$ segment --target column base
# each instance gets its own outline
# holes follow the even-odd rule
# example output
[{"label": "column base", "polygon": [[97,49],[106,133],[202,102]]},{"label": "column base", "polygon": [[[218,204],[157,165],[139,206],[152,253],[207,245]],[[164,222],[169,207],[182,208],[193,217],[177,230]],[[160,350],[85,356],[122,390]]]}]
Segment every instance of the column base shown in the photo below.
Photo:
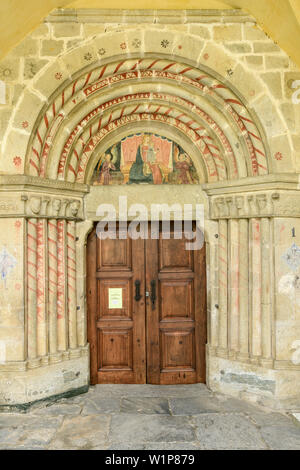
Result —
[{"label": "column base", "polygon": [[212,355],[211,351],[207,347],[207,385],[213,391],[229,395],[278,410],[294,410],[300,408],[300,371],[291,369],[276,369],[269,367],[269,360],[264,366],[249,362],[247,363],[220,357],[216,355]]},{"label": "column base", "polygon": [[88,390],[90,373],[89,353],[78,358],[65,361],[59,363],[55,363],[32,369],[28,369],[24,371],[1,371],[0,376],[0,411],[6,409],[13,409],[26,410],[32,403],[43,400],[72,395],[84,392]]}]

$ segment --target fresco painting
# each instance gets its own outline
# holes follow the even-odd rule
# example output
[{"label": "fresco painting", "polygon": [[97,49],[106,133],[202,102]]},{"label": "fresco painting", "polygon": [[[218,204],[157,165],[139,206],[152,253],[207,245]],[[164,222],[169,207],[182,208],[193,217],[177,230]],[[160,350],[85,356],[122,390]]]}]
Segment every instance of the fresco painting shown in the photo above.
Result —
[{"label": "fresco painting", "polygon": [[148,133],[140,133],[127,136],[107,149],[104,153],[99,156],[99,159],[93,173],[92,183],[94,185],[131,184],[153,184],[157,185],[166,184],[198,184],[199,181],[197,173],[191,158],[182,148],[181,146],[171,140],[156,134]]}]

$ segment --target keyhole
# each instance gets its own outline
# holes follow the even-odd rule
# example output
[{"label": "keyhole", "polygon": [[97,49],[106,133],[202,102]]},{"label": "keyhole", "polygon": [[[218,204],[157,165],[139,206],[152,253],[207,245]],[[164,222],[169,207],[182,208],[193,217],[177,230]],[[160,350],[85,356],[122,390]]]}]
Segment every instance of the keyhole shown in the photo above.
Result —
[{"label": "keyhole", "polygon": [[182,341],[179,341],[179,344],[182,344]]},{"label": "keyhole", "polygon": [[295,228],[292,228],[292,237],[295,238],[296,237],[295,232]]}]

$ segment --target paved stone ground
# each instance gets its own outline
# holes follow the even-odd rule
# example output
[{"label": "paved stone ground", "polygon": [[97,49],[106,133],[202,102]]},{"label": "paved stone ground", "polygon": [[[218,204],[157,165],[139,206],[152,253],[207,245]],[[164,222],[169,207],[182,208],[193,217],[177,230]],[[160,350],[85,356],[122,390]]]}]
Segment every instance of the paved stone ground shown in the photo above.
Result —
[{"label": "paved stone ground", "polygon": [[88,393],[72,398],[59,400],[54,403],[41,403],[33,405],[27,413],[0,413],[0,449],[108,449],[112,450],[143,449],[160,450],[235,449],[300,449],[300,424],[296,419],[284,414],[271,412],[236,399],[211,393],[203,384],[183,386],[121,385],[98,385],[90,388]]}]

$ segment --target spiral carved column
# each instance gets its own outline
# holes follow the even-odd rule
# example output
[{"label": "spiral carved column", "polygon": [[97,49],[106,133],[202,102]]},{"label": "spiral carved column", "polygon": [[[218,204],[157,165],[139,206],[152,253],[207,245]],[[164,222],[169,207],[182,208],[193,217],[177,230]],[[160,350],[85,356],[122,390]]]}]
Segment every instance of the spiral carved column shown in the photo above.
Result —
[{"label": "spiral carved column", "polygon": [[46,356],[48,352],[48,331],[47,298],[48,294],[47,289],[47,283],[48,279],[46,254],[47,252],[47,222],[43,219],[39,219],[37,223],[37,348],[38,348],[37,352],[42,361],[47,363],[47,359]]},{"label": "spiral carved column", "polygon": [[[37,218],[29,218],[27,225],[27,306],[27,328],[28,342],[27,346],[28,352],[28,359],[33,360],[37,358]],[[33,366],[32,362],[30,366]]]},{"label": "spiral carved column", "polygon": [[68,330],[67,307],[67,258],[66,235],[66,220],[58,220],[57,225],[57,329],[58,351],[66,351],[68,348]]},{"label": "spiral carved column", "polygon": [[50,219],[48,222],[48,277],[49,275],[48,283],[49,281],[48,290],[48,304],[49,326],[49,347],[50,357],[53,356],[54,361],[57,354],[58,348],[57,319],[57,299],[58,283],[57,285],[58,277],[58,264],[57,241],[57,219]]},{"label": "spiral carved column", "polygon": [[68,282],[68,307],[69,329],[69,343],[71,350],[76,349],[78,344],[77,339],[77,310],[76,287],[76,229],[74,221],[67,221],[67,260]]}]

